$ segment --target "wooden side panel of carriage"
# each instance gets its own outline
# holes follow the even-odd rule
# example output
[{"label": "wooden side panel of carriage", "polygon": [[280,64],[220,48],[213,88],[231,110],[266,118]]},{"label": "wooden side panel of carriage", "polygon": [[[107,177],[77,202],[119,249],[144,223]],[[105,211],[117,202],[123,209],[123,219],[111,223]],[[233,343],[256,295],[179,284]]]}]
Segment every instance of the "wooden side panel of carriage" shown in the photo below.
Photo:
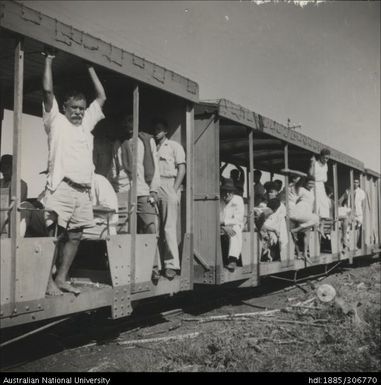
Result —
[{"label": "wooden side panel of carriage", "polygon": [[219,228],[219,152],[218,121],[215,114],[209,113],[195,116],[194,145],[194,157],[195,161],[194,168],[194,254],[194,283],[216,284],[216,280],[217,268],[222,261]]},{"label": "wooden side panel of carriage", "polygon": [[242,262],[242,267],[237,268],[233,274],[224,268],[221,246],[220,229],[220,215],[219,211],[220,201],[219,187],[220,181],[220,172],[219,119],[214,111],[204,111],[195,116],[194,156],[195,162],[194,197],[194,282],[202,284],[220,284],[235,281],[246,281],[246,285],[252,286],[258,284],[258,264],[253,262],[258,254],[259,241],[255,233],[253,237],[249,231],[243,233]]}]

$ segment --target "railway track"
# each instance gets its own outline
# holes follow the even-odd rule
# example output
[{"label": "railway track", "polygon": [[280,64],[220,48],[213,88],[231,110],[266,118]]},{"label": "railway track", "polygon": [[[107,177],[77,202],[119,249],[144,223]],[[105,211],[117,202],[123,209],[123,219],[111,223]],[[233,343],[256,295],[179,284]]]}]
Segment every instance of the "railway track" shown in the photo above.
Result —
[{"label": "railway track", "polygon": [[[203,288],[196,292],[180,293],[176,296],[152,299],[138,302],[131,317],[115,320],[109,319],[108,309],[102,309],[95,312],[76,315],[65,319],[60,323],[34,334],[28,335],[24,338],[4,346],[0,349],[0,367],[1,371],[14,370],[26,363],[67,350],[90,346],[99,346],[111,343],[121,336],[125,339],[137,335],[141,337],[160,336],[181,326],[183,315],[202,316],[210,314],[217,315],[222,312],[226,312],[226,306],[235,311],[256,311],[269,310],[279,307],[277,301],[281,297],[305,294],[312,291],[316,286],[327,275],[320,275],[321,265],[310,269],[309,275],[301,276],[300,280],[305,281],[297,284],[285,280],[265,279],[260,287],[240,289],[234,288],[228,286]],[[8,334],[2,333],[1,338],[2,342],[11,341],[16,333],[20,334],[28,333],[24,325]],[[348,270],[347,264],[342,264],[330,273],[340,274]],[[365,261],[358,261],[353,267],[371,263],[374,259],[369,258]],[[293,274],[285,273],[283,278],[291,278]],[[308,279],[312,275],[316,278]]]}]

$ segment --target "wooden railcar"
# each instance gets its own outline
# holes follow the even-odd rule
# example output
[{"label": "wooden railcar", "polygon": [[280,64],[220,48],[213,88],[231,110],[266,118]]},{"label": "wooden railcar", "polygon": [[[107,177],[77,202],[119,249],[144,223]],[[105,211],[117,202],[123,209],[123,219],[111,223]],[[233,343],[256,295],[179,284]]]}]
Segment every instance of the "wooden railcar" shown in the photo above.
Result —
[{"label": "wooden railcar", "polygon": [[[355,173],[361,179],[361,186],[367,193],[367,201],[362,229],[361,246],[356,244],[356,231],[353,217],[349,227],[349,252],[343,253],[340,238],[340,224],[336,214],[326,242],[322,242],[317,231],[311,232],[309,244],[311,262],[307,266],[322,265],[371,254],[378,251],[380,246],[379,232],[380,216],[379,210],[380,180],[378,174],[365,169],[362,162],[259,114],[224,99],[211,102],[202,102],[196,105],[195,114],[194,150],[195,162],[194,195],[194,240],[195,250],[194,283],[222,284],[228,282],[236,282],[246,286],[256,286],[260,284],[260,277],[288,271],[297,271],[307,267],[306,261],[294,259],[294,243],[289,233],[288,248],[280,250],[280,259],[270,263],[260,263],[261,247],[257,233],[254,228],[252,209],[255,203],[253,193],[253,170],[257,169],[274,174],[281,174],[283,169],[291,169],[307,172],[309,167],[311,155],[318,155],[322,148],[327,148],[331,151],[328,180],[334,191],[334,212],[338,214],[338,199],[345,190],[349,188],[353,197],[353,181]],[[240,266],[232,273],[224,267],[226,263],[221,246],[219,227],[219,214],[220,198],[219,194],[221,161],[240,165],[246,169],[246,224],[243,236],[243,246]],[[288,176],[284,175],[285,185],[288,185]]]},{"label": "wooden railcar", "polygon": [[[293,246],[291,237],[288,249],[280,251],[282,260],[269,263],[260,263],[261,247],[251,214],[254,204],[252,171],[256,168],[276,174],[285,168],[304,170],[311,156],[319,152],[324,145],[256,113],[223,99],[213,102],[199,102],[197,84],[191,80],[18,3],[0,0],[1,54],[0,113],[5,109],[13,110],[13,175],[11,191],[12,201],[1,207],[2,213],[10,213],[10,235],[1,238],[1,270],[0,317],[1,329],[102,308],[110,308],[112,319],[127,316],[131,313],[133,302],[146,298],[193,290],[194,284],[215,285],[232,282],[240,286],[258,286],[262,276],[307,268],[305,262],[293,259]],[[65,294],[58,297],[46,297],[45,292],[55,247],[55,238],[21,238],[19,234],[20,204],[21,139],[24,132],[23,113],[41,117],[41,84],[44,44],[56,48],[59,52],[54,63],[54,92],[59,96],[68,84],[84,90],[91,97],[91,89],[82,60],[96,64],[97,72],[105,87],[108,97],[105,107],[106,124],[115,124],[113,117],[127,110],[134,115],[134,141],[136,146],[138,131],[144,128],[154,116],[164,117],[169,121],[171,138],[181,143],[186,150],[187,168],[185,187],[182,195],[178,229],[181,254],[181,274],[171,281],[162,277],[157,284],[151,283],[151,272],[158,240],[155,234],[137,234],[137,210],[131,210],[129,230],[120,232],[104,241],[83,241],[70,275],[79,282],[93,283],[82,287],[81,295]],[[357,250],[355,243],[355,229],[352,222],[350,231],[351,247],[350,253],[342,254],[340,248],[338,221],[330,231],[330,239],[324,250],[317,234],[312,232],[310,243],[312,265],[323,265],[379,252],[381,237],[380,175],[365,168],[363,163],[330,147],[332,154],[329,166],[329,183],[334,187],[335,213],[338,206],[338,198],[349,185],[353,193],[353,174],[361,175],[362,187],[367,193],[368,201],[364,222],[361,247]],[[222,161],[237,163],[246,169],[247,190],[245,194],[247,216],[240,267],[232,274],[224,268],[219,228],[220,184],[220,165]],[[136,168],[133,178],[130,208],[136,207]]]},{"label": "wooden railcar", "polygon": [[[0,316],[2,328],[88,310],[111,306],[113,319],[130,314],[132,301],[144,298],[192,289],[192,260],[193,248],[192,231],[193,104],[198,101],[198,86],[195,82],[167,69],[121,49],[16,2],[1,1],[0,6],[1,48],[1,112],[5,108],[14,111],[13,150],[13,172],[11,194],[14,199],[10,207],[1,207],[10,214],[10,236],[1,238],[1,273]],[[134,114],[134,140],[136,146],[138,130],[147,126],[156,115],[168,120],[171,138],[181,143],[187,152],[187,165],[186,187],[182,193],[182,204],[179,221],[179,230],[182,268],[181,275],[170,281],[162,278],[155,286],[150,280],[157,242],[156,234],[137,234],[137,210],[131,210],[129,232],[112,236],[106,241],[96,241],[97,245],[88,245],[91,254],[86,270],[83,263],[70,274],[80,280],[96,281],[100,283],[99,287],[86,285],[79,296],[65,295],[58,297],[44,297],[55,247],[55,238],[21,238],[18,231],[20,219],[20,175],[22,151],[21,140],[23,130],[27,130],[22,121],[23,113],[41,117],[41,83],[44,59],[41,53],[46,45],[56,48],[58,53],[53,66],[55,95],[60,96],[67,85],[83,90],[90,98],[92,90],[83,60],[94,63],[108,95],[108,101],[103,110],[111,125],[115,122],[108,118],[126,111]],[[130,209],[136,207],[136,172],[135,168],[131,193]],[[103,269],[95,268],[96,261],[103,258]]]}]

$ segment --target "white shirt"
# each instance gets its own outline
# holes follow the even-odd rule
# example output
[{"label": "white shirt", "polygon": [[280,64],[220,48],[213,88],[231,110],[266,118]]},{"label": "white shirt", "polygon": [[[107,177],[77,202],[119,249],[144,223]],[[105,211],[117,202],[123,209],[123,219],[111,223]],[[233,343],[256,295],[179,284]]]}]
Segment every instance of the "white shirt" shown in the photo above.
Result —
[{"label": "white shirt", "polygon": [[237,225],[243,228],[244,224],[244,202],[242,197],[238,195],[233,195],[232,199],[227,203],[221,199],[220,208],[220,218],[221,224],[226,225]]},{"label": "white shirt", "polygon": [[[138,137],[137,148],[137,196],[146,196],[150,195],[150,192],[158,192],[160,181],[158,159],[155,141],[151,137],[150,144],[154,162],[155,170],[153,178],[150,185],[146,183],[144,175],[144,145],[142,140]],[[117,192],[126,192],[130,190],[131,186],[131,182],[126,171],[123,167],[121,149],[121,143],[118,139],[114,145],[114,153],[111,171],[110,180]]]},{"label": "white shirt", "polygon": [[91,181],[94,168],[92,160],[93,142],[93,137],[91,133],[97,122],[105,117],[98,102],[95,99],[85,111],[81,125],[77,126],[72,124],[67,117],[59,112],[58,105],[54,97],[51,112],[47,112],[43,103],[43,121],[45,130],[48,136],[48,166],[47,185],[48,189],[54,191],[65,176],[74,181],[72,182],[91,185]]},{"label": "white shirt", "polygon": [[[118,211],[118,201],[117,196],[112,186],[108,180],[103,176],[99,174],[94,174],[93,182],[91,191],[92,201],[93,206],[101,206],[108,209]],[[94,220],[96,224],[107,224],[107,214],[94,213]],[[109,224],[118,224],[118,214],[114,214],[110,216]]]},{"label": "white shirt", "polygon": [[302,202],[306,204],[307,204],[311,211],[312,212],[313,212],[314,206],[315,197],[313,192],[304,188],[305,187],[300,187],[298,192],[298,196],[297,203]]},{"label": "white shirt", "polygon": [[363,211],[362,202],[366,199],[366,195],[364,191],[360,188],[356,188],[354,191],[355,212],[355,216],[358,217],[362,217],[363,215]]},{"label": "white shirt", "polygon": [[278,209],[265,220],[264,226],[271,230],[276,230],[279,234],[280,239],[279,240],[282,245],[284,245],[288,243],[287,229],[286,220],[286,208],[283,203],[281,203]]},{"label": "white shirt", "polygon": [[319,161],[316,161],[315,164],[314,168],[314,172],[315,182],[327,182],[327,179],[328,167],[327,163],[323,164]]},{"label": "white shirt", "polygon": [[177,169],[179,164],[186,164],[184,148],[178,143],[169,139],[165,139],[164,141],[158,149],[157,153],[158,153],[159,160],[160,176],[163,177],[177,177]]}]

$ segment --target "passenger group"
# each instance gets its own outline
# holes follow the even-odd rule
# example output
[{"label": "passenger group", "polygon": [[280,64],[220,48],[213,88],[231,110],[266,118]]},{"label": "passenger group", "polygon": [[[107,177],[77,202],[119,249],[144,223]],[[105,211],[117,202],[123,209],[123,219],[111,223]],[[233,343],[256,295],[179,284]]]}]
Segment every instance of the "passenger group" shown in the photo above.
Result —
[{"label": "passenger group", "polygon": [[[89,106],[83,93],[72,91],[65,95],[61,113],[54,94],[52,68],[55,54],[46,51],[43,78],[43,123],[48,140],[48,164],[46,172],[46,187],[37,201],[27,201],[27,188],[25,182],[21,181],[21,235],[32,236],[58,235],[57,249],[53,262],[47,291],[48,295],[57,295],[67,292],[78,294],[79,290],[68,281],[68,273],[76,255],[81,239],[104,239],[108,236],[117,234],[123,225],[129,226],[129,216],[132,208],[128,204],[134,177],[133,116],[126,114],[116,121],[113,129],[98,123],[105,118],[102,108],[106,100],[106,93],[93,67],[88,65],[88,73],[95,90],[95,98]],[[302,234],[304,239],[303,258],[309,262],[309,234],[312,228],[319,229],[322,219],[332,217],[332,204],[326,193],[329,151],[323,148],[317,161],[313,156],[307,174],[291,170],[283,170],[290,177],[289,184],[282,189],[283,181],[277,180],[261,184],[262,173],[258,169],[253,172],[254,207],[246,216],[244,198],[245,172],[238,164],[230,173],[230,178],[224,178],[222,174],[228,164],[224,165],[220,171],[221,187],[220,226],[222,245],[226,245],[226,268],[233,273],[240,262],[244,231],[250,215],[254,215],[255,227],[261,241],[261,261],[272,261],[278,254],[283,260],[289,243],[286,204],[288,200],[288,219],[298,258],[302,258],[297,235]],[[168,138],[169,129],[166,120],[156,118],[146,132],[142,130],[138,133],[136,165],[137,233],[160,234],[151,278],[156,282],[162,274],[168,279],[172,279],[181,271],[177,236],[179,208],[183,181],[186,171],[186,161],[184,149],[180,144]],[[338,216],[342,223],[343,242],[346,247],[346,231],[351,209],[351,197],[348,190],[341,198]],[[355,179],[354,214],[358,228],[362,225],[365,194]],[[5,155],[1,157],[2,188],[9,188],[12,172],[12,156]],[[118,212],[122,202],[128,208],[127,223],[121,224]]]}]

